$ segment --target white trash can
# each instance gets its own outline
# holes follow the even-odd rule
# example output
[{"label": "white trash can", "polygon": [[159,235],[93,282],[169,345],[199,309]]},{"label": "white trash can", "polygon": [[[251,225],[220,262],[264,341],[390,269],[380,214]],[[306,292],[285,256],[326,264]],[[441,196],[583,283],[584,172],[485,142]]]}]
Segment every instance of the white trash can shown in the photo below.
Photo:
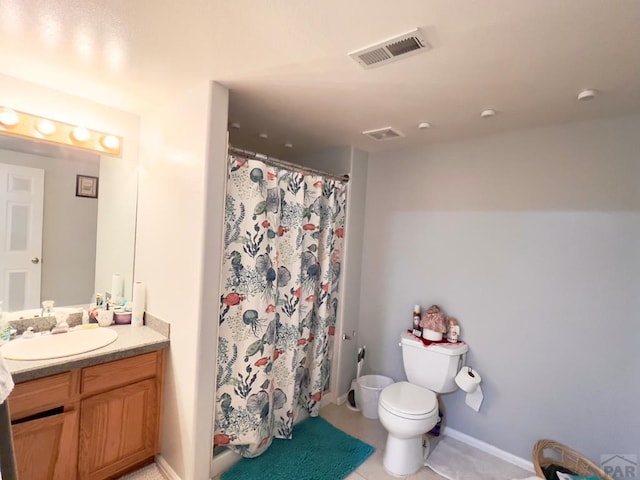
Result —
[{"label": "white trash can", "polygon": [[378,402],[381,391],[386,387],[394,383],[394,380],[388,377],[380,375],[366,375],[357,378],[357,382],[359,387],[359,397],[360,401],[357,405],[360,409],[366,418],[374,419],[378,419]]}]

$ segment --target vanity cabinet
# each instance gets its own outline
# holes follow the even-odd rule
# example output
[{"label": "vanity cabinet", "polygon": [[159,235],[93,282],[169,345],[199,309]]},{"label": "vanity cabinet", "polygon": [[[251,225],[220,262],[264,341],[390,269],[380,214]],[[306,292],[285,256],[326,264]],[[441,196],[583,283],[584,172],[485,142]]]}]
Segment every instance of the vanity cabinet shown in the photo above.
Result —
[{"label": "vanity cabinet", "polygon": [[114,474],[153,457],[159,450],[159,437],[160,393],[158,378],[162,375],[161,364],[153,353],[83,369],[81,387],[84,397],[81,403],[80,414],[80,455],[78,461],[79,479],[107,479]]},{"label": "vanity cabinet", "polygon": [[116,477],[136,466],[150,461],[159,450],[159,428],[164,359],[163,349],[141,355],[88,367],[61,374],[17,384],[9,399],[16,456],[19,478],[27,480],[98,480]]}]

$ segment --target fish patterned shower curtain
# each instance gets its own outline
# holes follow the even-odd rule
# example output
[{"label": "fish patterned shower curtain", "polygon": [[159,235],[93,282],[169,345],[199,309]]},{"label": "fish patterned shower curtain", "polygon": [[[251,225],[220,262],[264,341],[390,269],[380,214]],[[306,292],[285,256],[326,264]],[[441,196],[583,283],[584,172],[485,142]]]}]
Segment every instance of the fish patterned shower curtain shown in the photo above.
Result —
[{"label": "fish patterned shower curtain", "polygon": [[312,416],[318,416],[321,399],[329,381],[338,302],[338,286],[341,270],[347,188],[344,182],[312,174],[269,166],[262,161],[230,155],[225,209],[224,258],[218,348],[214,444],[228,446],[245,457],[257,457],[270,446],[273,438],[291,438],[294,420],[302,409]]}]

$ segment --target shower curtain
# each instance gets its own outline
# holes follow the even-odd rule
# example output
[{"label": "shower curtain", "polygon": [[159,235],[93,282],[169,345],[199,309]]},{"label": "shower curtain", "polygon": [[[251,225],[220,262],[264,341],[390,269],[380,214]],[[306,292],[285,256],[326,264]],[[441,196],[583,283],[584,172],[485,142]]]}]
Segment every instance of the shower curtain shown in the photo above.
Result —
[{"label": "shower curtain", "polygon": [[224,260],[219,329],[214,444],[228,446],[245,457],[260,456],[270,445],[273,438],[291,438],[294,420],[302,408],[314,416],[318,415],[322,394],[328,386],[335,330],[345,217],[346,183],[312,174],[270,166],[259,160],[230,155],[225,209]]}]

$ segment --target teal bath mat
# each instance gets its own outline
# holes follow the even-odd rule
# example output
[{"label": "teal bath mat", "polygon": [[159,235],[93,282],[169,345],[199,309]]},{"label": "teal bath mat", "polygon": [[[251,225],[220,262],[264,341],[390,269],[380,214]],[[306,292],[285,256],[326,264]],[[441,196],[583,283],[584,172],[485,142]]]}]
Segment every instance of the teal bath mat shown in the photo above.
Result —
[{"label": "teal bath mat", "polygon": [[345,478],[366,460],[374,452],[374,448],[334,427],[321,417],[314,417],[306,420],[294,427],[292,440],[274,439],[270,448],[259,457],[243,459],[222,475],[222,480],[337,480]]}]

